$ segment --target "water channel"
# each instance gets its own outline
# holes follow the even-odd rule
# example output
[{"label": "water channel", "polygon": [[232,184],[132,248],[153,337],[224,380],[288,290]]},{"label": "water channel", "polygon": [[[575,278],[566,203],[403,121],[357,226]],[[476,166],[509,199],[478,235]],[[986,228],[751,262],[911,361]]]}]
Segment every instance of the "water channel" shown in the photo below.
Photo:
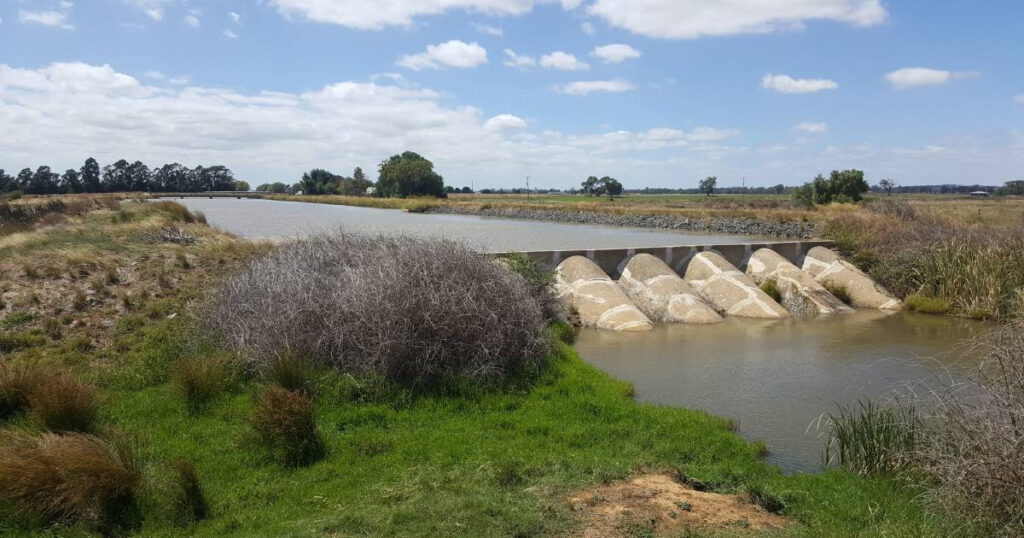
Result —
[{"label": "water channel", "polygon": [[[951,350],[986,328],[980,323],[902,312],[859,311],[851,314],[779,321],[727,318],[723,323],[709,326],[664,325],[646,333],[621,334],[588,329],[579,332],[576,347],[583,359],[618,378],[633,383],[638,400],[703,410],[739,421],[739,432],[748,439],[764,441],[770,452],[769,459],[789,471],[813,471],[820,468],[824,440],[812,425],[824,412],[835,411],[837,403],[852,404],[862,398],[885,399],[906,383],[921,379],[937,368],[969,368],[972,362]],[[354,231],[448,237],[463,240],[485,251],[616,248],[756,241],[763,238],[497,219],[483,217],[403,213],[399,211],[278,201],[219,199],[185,199],[180,201],[192,210],[203,211],[211,225],[247,238],[280,240],[340,229]]]}]

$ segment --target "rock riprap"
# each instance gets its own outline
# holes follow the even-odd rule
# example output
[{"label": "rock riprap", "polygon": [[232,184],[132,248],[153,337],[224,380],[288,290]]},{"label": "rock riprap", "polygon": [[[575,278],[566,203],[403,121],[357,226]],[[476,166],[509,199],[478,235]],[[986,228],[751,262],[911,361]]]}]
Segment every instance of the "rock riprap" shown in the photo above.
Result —
[{"label": "rock riprap", "polygon": [[688,283],[696,289],[701,296],[720,313],[733,316],[769,319],[780,319],[790,317],[790,313],[759,288],[751,279],[717,253],[709,251],[697,253],[690,261],[684,276]]},{"label": "rock riprap", "polygon": [[617,331],[643,331],[652,329],[653,325],[649,318],[636,307],[621,287],[617,284],[599,267],[593,261],[581,256],[573,256],[561,262],[556,269],[555,288],[559,298],[574,308],[582,325]]},{"label": "rock riprap", "polygon": [[768,281],[774,281],[782,298],[781,302],[790,312],[798,314],[827,314],[852,311],[849,307],[826,289],[809,274],[801,270],[777,252],[767,248],[762,248],[753,253],[747,263],[746,273],[756,284],[761,285]]},{"label": "rock riprap", "polygon": [[709,324],[722,321],[722,317],[699,297],[698,293],[664,262],[649,254],[639,254],[630,259],[619,278],[619,284],[640,310],[651,319],[671,323]]},{"label": "rock riprap", "polygon": [[856,267],[842,259],[833,251],[824,247],[814,247],[807,252],[803,265],[803,270],[814,277],[818,282],[824,285],[845,288],[850,298],[852,305],[859,308],[873,308],[891,310],[897,310],[901,308],[901,302]]}]

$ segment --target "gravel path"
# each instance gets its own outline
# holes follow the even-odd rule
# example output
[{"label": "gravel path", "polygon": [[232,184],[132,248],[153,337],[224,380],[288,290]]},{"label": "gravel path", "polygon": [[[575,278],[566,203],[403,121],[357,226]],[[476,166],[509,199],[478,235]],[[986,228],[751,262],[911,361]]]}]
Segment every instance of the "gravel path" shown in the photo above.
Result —
[{"label": "gravel path", "polygon": [[556,210],[533,210],[506,208],[489,208],[481,210],[454,206],[440,205],[429,210],[432,213],[470,215],[526,220],[536,220],[580,224],[591,224],[641,228],[679,230],[764,236],[776,238],[799,239],[816,238],[816,230],[813,224],[741,217],[718,217],[707,219],[699,219],[667,215],[623,215],[594,212],[562,211]]}]

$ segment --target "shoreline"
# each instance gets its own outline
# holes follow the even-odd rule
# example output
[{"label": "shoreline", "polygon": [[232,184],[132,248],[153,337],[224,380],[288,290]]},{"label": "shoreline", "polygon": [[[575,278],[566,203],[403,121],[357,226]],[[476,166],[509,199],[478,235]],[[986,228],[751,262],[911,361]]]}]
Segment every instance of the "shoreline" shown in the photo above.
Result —
[{"label": "shoreline", "polygon": [[479,209],[447,204],[438,204],[423,211],[428,213],[493,217],[520,220],[544,221],[574,224],[590,224],[623,227],[748,235],[790,239],[813,239],[817,237],[817,230],[814,224],[743,217],[725,217],[693,218],[669,215],[645,214],[615,214],[591,211],[570,211],[488,207]]}]

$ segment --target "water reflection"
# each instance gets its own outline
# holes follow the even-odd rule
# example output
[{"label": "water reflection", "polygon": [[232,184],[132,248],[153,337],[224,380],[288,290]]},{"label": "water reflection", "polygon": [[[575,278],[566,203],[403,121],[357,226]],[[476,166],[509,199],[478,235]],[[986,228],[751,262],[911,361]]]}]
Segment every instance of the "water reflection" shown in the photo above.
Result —
[{"label": "water reflection", "polygon": [[714,414],[738,419],[743,436],[765,441],[771,451],[770,460],[788,470],[817,470],[824,441],[806,428],[824,412],[833,411],[836,403],[852,404],[860,398],[889,398],[893,389],[928,376],[931,367],[959,368],[972,367],[973,360],[951,352],[957,345],[987,329],[983,323],[909,313],[860,311],[847,314],[804,319],[762,320],[727,318],[723,323],[707,326],[665,325],[647,333],[619,334],[605,331],[582,330],[575,344],[583,359],[624,380],[634,383],[639,400],[706,410]]}]

